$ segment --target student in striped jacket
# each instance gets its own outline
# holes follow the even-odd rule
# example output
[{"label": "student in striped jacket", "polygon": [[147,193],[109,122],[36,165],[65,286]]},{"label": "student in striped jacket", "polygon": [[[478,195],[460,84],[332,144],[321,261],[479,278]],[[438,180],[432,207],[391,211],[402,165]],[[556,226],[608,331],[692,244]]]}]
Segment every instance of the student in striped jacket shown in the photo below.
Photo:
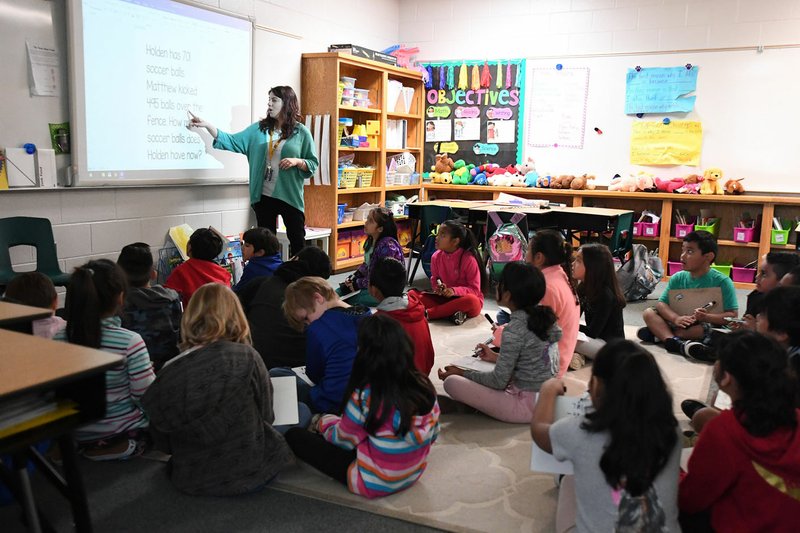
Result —
[{"label": "student in striped jacket", "polygon": [[95,460],[123,459],[132,455],[137,451],[137,438],[148,425],[148,421],[140,403],[141,398],[155,378],[153,368],[146,345],[139,334],[121,327],[121,319],[117,314],[123,303],[127,284],[125,273],[117,264],[108,259],[90,261],[86,264],[76,268],[72,274],[65,301],[66,329],[60,331],[54,338],[120,355],[123,359],[121,363],[106,372],[106,413],[104,418],[76,429],[75,435],[86,457]]},{"label": "student in striped jacket", "polygon": [[439,430],[439,409],[434,388],[427,377],[421,374],[414,366],[412,343],[400,324],[389,316],[379,314],[363,319],[359,328],[358,349],[347,391],[342,416],[324,415],[312,422],[311,431],[291,428],[286,434],[286,439],[296,456],[346,486],[351,492],[370,498],[385,496],[407,488],[421,476],[427,464],[426,459]]}]

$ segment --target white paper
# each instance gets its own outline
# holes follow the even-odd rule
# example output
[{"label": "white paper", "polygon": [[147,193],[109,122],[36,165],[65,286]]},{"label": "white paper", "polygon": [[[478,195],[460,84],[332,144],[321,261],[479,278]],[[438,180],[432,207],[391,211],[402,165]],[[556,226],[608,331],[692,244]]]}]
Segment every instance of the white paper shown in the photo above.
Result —
[{"label": "white paper", "polygon": [[530,102],[530,110],[526,109],[527,119],[527,129],[526,142],[528,147],[558,147],[583,148],[585,127],[589,77],[589,68],[564,68],[560,70],[540,68],[532,69],[525,102]]},{"label": "white paper", "polygon": [[275,416],[273,426],[296,424],[299,422],[296,379],[290,375],[283,377],[270,377],[273,389],[273,409]]},{"label": "white paper", "polygon": [[454,141],[467,140],[480,140],[480,118],[460,118],[454,120]]},{"label": "white paper", "polygon": [[721,410],[726,410],[730,409],[732,405],[732,401],[729,395],[728,395],[720,389],[717,393],[713,406],[714,407]]},{"label": "white paper", "polygon": [[292,370],[299,378],[305,382],[310,386],[315,386],[314,382],[310,380],[306,373],[306,366],[299,366],[297,367],[293,367]]},{"label": "white paper", "polygon": [[446,142],[452,140],[452,121],[448,119],[443,119],[441,120],[430,120],[426,121],[426,129],[425,142]]},{"label": "white paper", "polygon": [[53,48],[26,42],[28,55],[28,66],[30,94],[33,96],[60,96],[60,69],[58,52]]},{"label": "white paper", "polygon": [[490,372],[494,371],[496,364],[482,360],[478,357],[464,356],[455,360],[452,364],[457,367],[464,369],[482,372]]},{"label": "white paper", "polygon": [[[532,447],[530,471],[558,474],[572,475],[574,471],[571,461],[559,461],[555,459],[553,455],[540,449],[536,443],[532,443]],[[554,422],[567,416],[582,416],[591,404],[591,401],[587,393],[580,397],[570,396],[556,396],[554,418]]]},{"label": "white paper", "polygon": [[487,134],[486,138],[488,143],[516,143],[516,120],[491,120],[487,122]]},{"label": "white paper", "polygon": [[688,448],[683,448],[681,451],[680,466],[683,471],[688,472],[688,462],[690,458],[693,451],[693,446]]}]

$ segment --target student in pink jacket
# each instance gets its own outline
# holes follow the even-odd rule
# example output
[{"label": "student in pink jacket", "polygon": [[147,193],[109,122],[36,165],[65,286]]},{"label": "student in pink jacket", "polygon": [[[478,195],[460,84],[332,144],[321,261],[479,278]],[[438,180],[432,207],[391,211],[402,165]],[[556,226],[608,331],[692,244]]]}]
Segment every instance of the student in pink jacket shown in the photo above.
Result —
[{"label": "student in pink jacket", "polygon": [[478,316],[482,310],[484,298],[483,290],[487,282],[485,267],[477,246],[477,241],[472,232],[459,221],[447,220],[440,225],[436,239],[437,250],[431,258],[431,292],[422,292],[413,290],[428,312],[428,318],[432,320],[449,317],[454,324],[460,325],[468,318]]}]

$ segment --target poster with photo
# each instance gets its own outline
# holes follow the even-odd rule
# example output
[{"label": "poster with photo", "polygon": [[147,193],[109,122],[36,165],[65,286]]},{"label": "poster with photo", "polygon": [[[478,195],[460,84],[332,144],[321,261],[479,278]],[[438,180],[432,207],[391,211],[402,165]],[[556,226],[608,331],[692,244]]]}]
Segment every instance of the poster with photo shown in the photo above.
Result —
[{"label": "poster with photo", "polygon": [[516,121],[510,120],[491,120],[487,122],[486,130],[486,136],[487,142],[500,144],[503,143],[516,143]]},{"label": "poster with photo", "polygon": [[467,140],[479,141],[481,137],[480,122],[480,118],[458,118],[454,120],[454,140],[457,141],[469,141]]},{"label": "poster with photo", "polygon": [[426,123],[426,127],[425,142],[446,142],[452,140],[452,122],[449,120],[428,120]]}]

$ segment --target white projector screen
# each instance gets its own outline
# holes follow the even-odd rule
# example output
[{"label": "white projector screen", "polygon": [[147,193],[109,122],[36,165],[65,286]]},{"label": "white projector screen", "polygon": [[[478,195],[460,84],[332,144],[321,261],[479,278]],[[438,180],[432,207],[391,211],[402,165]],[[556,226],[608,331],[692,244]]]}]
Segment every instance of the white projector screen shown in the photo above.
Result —
[{"label": "white projector screen", "polygon": [[249,20],[170,0],[74,0],[69,3],[72,156],[74,182],[78,185],[110,185],[169,184],[199,182],[247,182],[248,167],[245,155],[211,149],[211,138],[205,130],[187,130],[188,110],[227,132],[241,131],[252,122],[251,107],[253,25]]}]

